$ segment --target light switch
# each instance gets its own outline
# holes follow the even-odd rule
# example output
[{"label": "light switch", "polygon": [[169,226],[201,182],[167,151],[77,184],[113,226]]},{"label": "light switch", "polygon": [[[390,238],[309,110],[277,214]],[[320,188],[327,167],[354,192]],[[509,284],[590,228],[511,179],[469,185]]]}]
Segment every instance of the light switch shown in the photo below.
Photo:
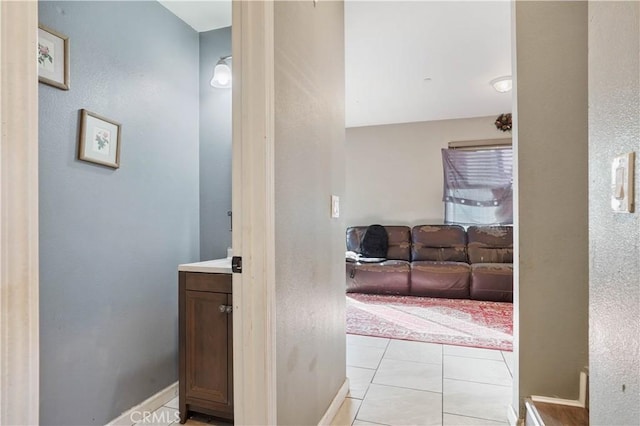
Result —
[{"label": "light switch", "polygon": [[334,218],[339,218],[340,211],[339,206],[339,196],[332,195],[331,198],[331,217]]},{"label": "light switch", "polygon": [[612,163],[611,186],[611,204],[613,212],[626,213],[634,212],[634,167],[635,153],[631,152],[614,158]]}]

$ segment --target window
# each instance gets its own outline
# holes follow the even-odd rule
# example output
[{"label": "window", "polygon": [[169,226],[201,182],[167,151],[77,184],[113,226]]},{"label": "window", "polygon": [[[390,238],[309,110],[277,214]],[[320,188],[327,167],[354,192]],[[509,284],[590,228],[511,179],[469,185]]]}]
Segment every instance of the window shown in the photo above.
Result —
[{"label": "window", "polygon": [[511,147],[464,149],[442,149],[444,180],[443,201],[445,205],[445,223],[452,223],[465,225],[480,224],[513,224],[513,155]]}]

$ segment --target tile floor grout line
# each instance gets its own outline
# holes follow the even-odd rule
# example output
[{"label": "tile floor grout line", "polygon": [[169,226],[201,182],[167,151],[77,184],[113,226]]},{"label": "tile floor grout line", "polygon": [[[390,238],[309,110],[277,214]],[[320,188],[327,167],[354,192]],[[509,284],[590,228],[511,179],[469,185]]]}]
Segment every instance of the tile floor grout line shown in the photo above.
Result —
[{"label": "tile floor grout line", "polygon": [[376,366],[374,375],[372,379],[372,383],[376,375],[384,357],[388,348],[390,342],[388,341],[386,346],[385,347],[381,357]]},{"label": "tile floor grout line", "polygon": [[474,416],[467,415],[456,413],[448,412],[444,412],[443,410],[443,417],[445,413],[446,414],[453,415],[460,417],[463,417],[481,420],[485,420],[495,422],[495,423],[508,424],[508,423],[493,419],[485,418]]},{"label": "tile floor grout line", "polygon": [[356,422],[354,421],[360,421],[376,425],[385,426],[392,426],[388,424],[375,422],[371,421],[356,419],[355,418],[352,424]]},{"label": "tile floor grout line", "polygon": [[505,356],[504,351],[500,351],[505,364],[507,366],[507,370],[508,370],[513,382],[513,374]]},{"label": "tile floor grout line", "polygon": [[362,367],[350,365],[347,364],[346,366],[348,367],[355,368],[363,369],[368,370],[376,371],[376,369],[374,368]]},{"label": "tile floor grout line", "polygon": [[443,377],[443,381],[446,380],[450,380],[458,382],[463,382],[479,384],[507,388],[512,388],[512,384],[510,385],[497,385],[499,384],[480,382],[471,380],[467,380],[450,378]]},{"label": "tile floor grout line", "polygon": [[430,390],[420,389],[402,386],[377,383],[371,382],[371,384],[374,384],[378,386],[383,386],[401,389],[403,389],[421,392],[427,392],[431,393],[442,394],[442,390],[441,392]]},{"label": "tile floor grout line", "polygon": [[419,364],[434,365],[439,365],[439,363],[435,362],[426,362],[410,360],[394,358],[386,358],[386,360],[404,362]]},{"label": "tile floor grout line", "polygon": [[447,354],[443,354],[443,356],[459,358],[472,359],[490,361],[500,362],[505,364],[506,366],[506,362],[502,359],[482,358],[476,357],[472,357],[460,355]]},{"label": "tile floor grout line", "polygon": [[373,384],[377,386],[382,386],[386,387],[399,389],[410,390],[420,392],[426,392],[434,394],[442,394],[442,392],[432,391],[422,389],[418,389],[392,385],[377,383],[372,383],[374,382],[370,383]]},{"label": "tile floor grout line", "polygon": [[[363,397],[361,401],[364,402],[364,400],[366,397],[366,396],[368,393],[370,386],[373,382],[373,378],[375,377],[375,372],[374,374],[369,382],[368,386],[367,387],[364,392]],[[358,410],[359,413],[359,411],[361,407],[361,405]]]},{"label": "tile floor grout line", "polygon": [[[351,423],[352,426],[353,426],[353,424],[357,419],[358,414],[361,408],[364,401],[364,397],[363,400],[361,400],[357,410],[356,411],[356,412]],[[366,395],[366,392],[365,393]]]},{"label": "tile floor grout line", "polygon": [[387,339],[387,341],[383,352],[379,362],[378,362],[377,366],[374,371],[374,373],[369,383],[369,385],[365,391],[363,395],[363,397],[354,417],[352,424],[357,420],[357,417],[360,410],[361,409],[365,399],[370,387],[374,380],[379,368],[382,361],[390,344],[390,339]]}]

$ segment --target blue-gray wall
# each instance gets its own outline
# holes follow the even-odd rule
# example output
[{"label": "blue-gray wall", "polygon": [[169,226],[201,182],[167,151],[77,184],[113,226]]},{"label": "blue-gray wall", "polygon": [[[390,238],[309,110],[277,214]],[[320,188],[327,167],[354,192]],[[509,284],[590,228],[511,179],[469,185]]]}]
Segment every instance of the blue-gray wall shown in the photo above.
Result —
[{"label": "blue-gray wall", "polygon": [[[69,36],[71,49],[71,90],[66,92],[40,83],[40,131],[40,237],[41,425],[103,424],[177,380],[177,264],[199,259],[198,34],[156,2],[39,2],[39,22]],[[82,107],[122,123],[121,167],[117,170],[76,160],[79,112]]]},{"label": "blue-gray wall", "polygon": [[231,54],[231,27],[200,33],[200,224],[201,228],[200,247],[200,257],[204,260],[226,257],[226,248],[231,246],[230,220],[226,213],[231,210],[231,177],[232,163],[231,156],[232,148],[231,127],[231,89],[213,88],[210,84],[214,66],[220,58]]}]

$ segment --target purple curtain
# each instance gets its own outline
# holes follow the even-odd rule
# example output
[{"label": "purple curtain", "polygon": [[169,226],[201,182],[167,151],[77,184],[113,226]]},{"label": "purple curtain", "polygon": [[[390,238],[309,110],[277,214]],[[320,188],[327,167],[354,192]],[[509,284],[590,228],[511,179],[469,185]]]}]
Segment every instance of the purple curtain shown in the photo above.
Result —
[{"label": "purple curtain", "polygon": [[444,179],[443,200],[445,204],[445,222],[450,223],[473,224],[511,224],[513,220],[513,156],[511,147],[498,149],[480,149],[476,150],[442,149]]}]

